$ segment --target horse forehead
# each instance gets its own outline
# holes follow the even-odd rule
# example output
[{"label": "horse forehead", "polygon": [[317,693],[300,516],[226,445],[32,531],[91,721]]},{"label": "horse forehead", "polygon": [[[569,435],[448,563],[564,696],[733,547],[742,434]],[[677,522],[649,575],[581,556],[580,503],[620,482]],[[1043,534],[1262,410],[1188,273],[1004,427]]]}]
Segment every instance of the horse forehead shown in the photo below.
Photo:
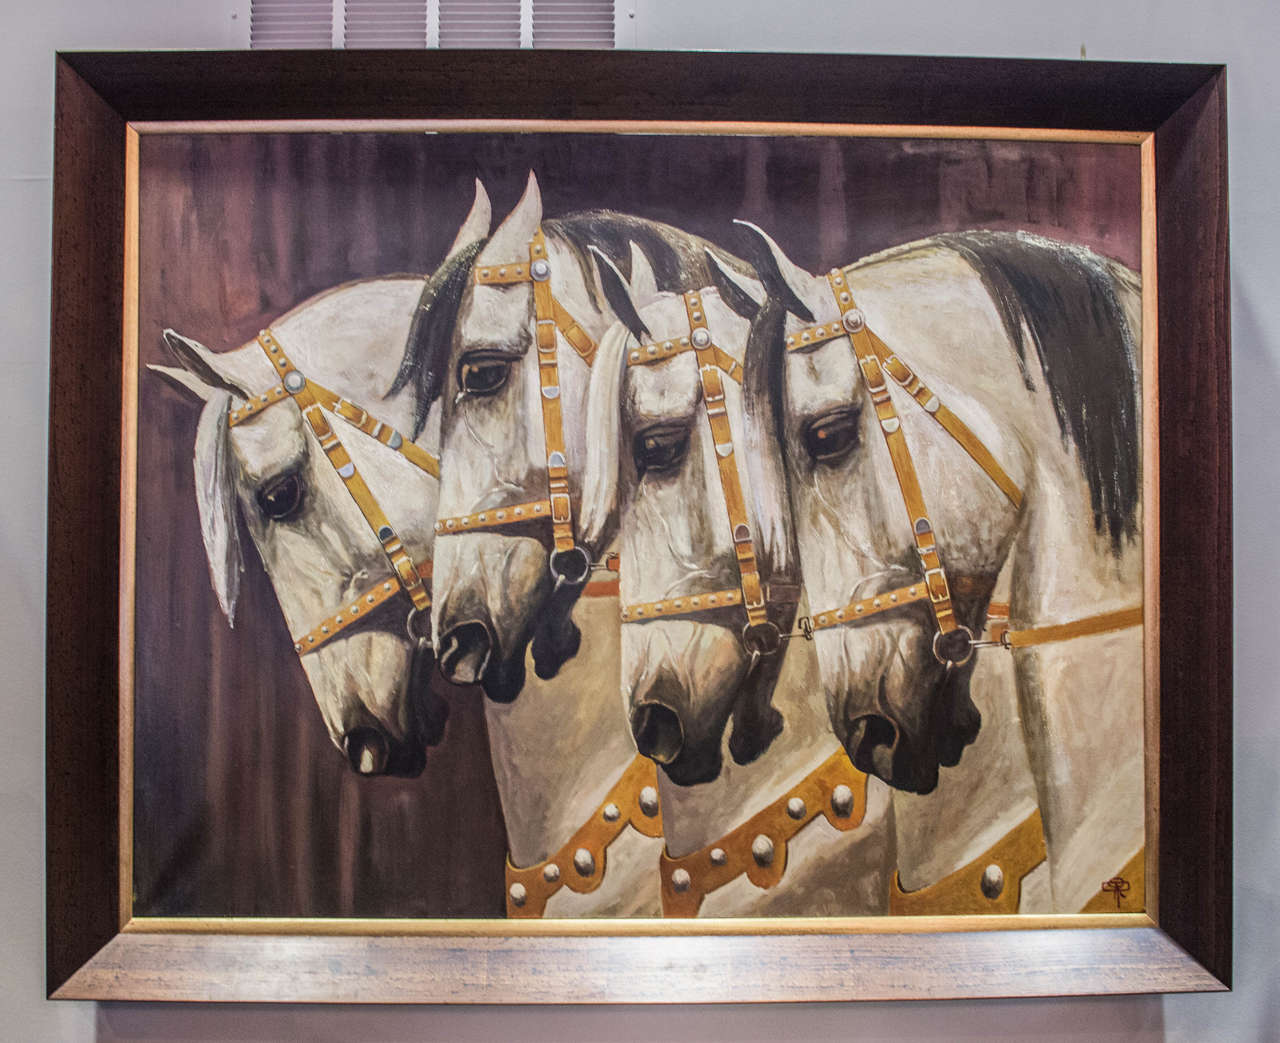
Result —
[{"label": "horse forehead", "polygon": [[247,422],[229,430],[230,442],[244,480],[251,486],[296,467],[305,454],[307,446],[301,415],[290,403],[285,402],[266,410]]},{"label": "horse forehead", "polygon": [[493,347],[506,350],[525,351],[531,342],[530,325],[532,313],[532,295],[527,284],[515,284],[507,286],[474,286],[459,318],[458,332],[463,350],[480,347]]},{"label": "horse forehead", "polygon": [[842,337],[825,343],[811,350],[787,352],[786,361],[786,406],[788,411],[806,413],[848,403],[854,394],[859,378],[853,352],[847,339]]},{"label": "horse forehead", "polygon": [[627,371],[626,414],[633,427],[647,421],[689,416],[697,405],[700,389],[700,384],[696,360],[692,353],[685,353],[657,364],[630,366]]}]

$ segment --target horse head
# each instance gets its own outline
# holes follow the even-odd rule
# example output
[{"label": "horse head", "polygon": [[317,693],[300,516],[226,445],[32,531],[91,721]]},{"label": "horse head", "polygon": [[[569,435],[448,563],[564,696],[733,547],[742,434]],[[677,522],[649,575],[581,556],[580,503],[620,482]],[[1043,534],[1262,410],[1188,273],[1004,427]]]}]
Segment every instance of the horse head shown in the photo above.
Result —
[{"label": "horse head", "polygon": [[657,293],[637,250],[633,253],[631,284],[603,253],[595,252],[602,285],[618,321],[602,339],[588,394],[587,423],[596,436],[589,445],[583,500],[584,531],[595,541],[612,518],[617,517],[623,628],[621,661],[622,688],[638,750],[661,764],[674,783],[688,785],[709,781],[720,773],[724,731],[733,718],[729,750],[740,764],[757,758],[779,732],[783,721],[770,702],[782,662],[782,636],[793,625],[795,598],[777,598],[783,587],[777,582],[789,559],[789,529],[761,523],[741,442],[741,358],[722,350],[720,342],[741,344],[764,289],[740,266],[706,252],[713,285],[684,293]]},{"label": "horse head", "polygon": [[[819,663],[833,729],[857,767],[907,791],[928,793],[936,786],[940,766],[953,765],[977,735],[982,719],[969,694],[973,634],[980,633],[990,595],[1015,533],[1016,513],[954,457],[958,452],[924,415],[936,406],[936,397],[910,418],[913,454],[930,481],[926,498],[917,489],[908,504],[902,460],[892,456],[886,435],[897,433],[905,422],[891,408],[885,373],[899,377],[898,363],[873,358],[875,342],[860,335],[878,319],[871,308],[893,300],[902,313],[927,313],[934,306],[941,329],[955,317],[954,302],[930,295],[928,287],[870,283],[855,289],[847,270],[816,277],[803,271],[760,229],[745,224],[750,256],[775,303],[754,322],[746,354],[748,427],[756,453],[774,461],[767,485],[791,505]],[[960,355],[971,327],[950,332]]]},{"label": "horse head", "polygon": [[402,366],[401,380],[420,382],[422,405],[439,398],[442,404],[442,472],[435,565],[437,599],[432,617],[444,676],[457,683],[479,682],[494,701],[513,701],[524,683],[526,650],[531,651],[537,676],[550,679],[577,650],[582,637],[569,615],[590,574],[592,557],[603,548],[582,540],[576,515],[588,436],[583,416],[586,390],[597,339],[615,318],[596,280],[587,247],[595,243],[617,260],[627,257],[629,239],[637,239],[653,259],[658,283],[676,283],[706,270],[688,235],[654,222],[607,212],[585,212],[545,223],[537,181],[531,174],[523,197],[490,238],[452,266],[424,318]]},{"label": "horse head", "polygon": [[[423,279],[404,276],[352,283],[320,295],[276,321],[260,338],[231,351],[215,352],[170,329],[163,338],[182,366],[150,368],[204,403],[198,426],[194,460],[197,503],[212,585],[229,623],[234,624],[243,561],[237,516],[243,520],[271,582],[331,740],[360,774],[418,775],[425,764],[425,748],[441,740],[448,708],[429,687],[436,660],[430,642],[423,636],[437,487],[433,457],[400,431],[427,426],[422,442],[439,435],[433,425],[416,424],[412,395],[387,393],[423,292]],[[478,182],[476,200],[454,249],[488,231],[488,200]],[[377,407],[376,419],[355,402]]]}]

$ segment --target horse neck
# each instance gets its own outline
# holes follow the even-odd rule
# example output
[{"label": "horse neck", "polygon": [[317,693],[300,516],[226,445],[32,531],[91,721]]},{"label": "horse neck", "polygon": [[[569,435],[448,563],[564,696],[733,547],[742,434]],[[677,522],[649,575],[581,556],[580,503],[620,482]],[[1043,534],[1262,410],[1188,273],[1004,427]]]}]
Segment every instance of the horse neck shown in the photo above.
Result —
[{"label": "horse neck", "polygon": [[813,693],[821,691],[815,658],[807,642],[791,642],[774,693],[773,705],[783,714],[785,726],[766,751],[752,763],[739,766],[727,755],[719,777],[708,783],[690,787],[675,786],[661,770],[658,777],[668,851],[677,858],[715,842],[779,797],[817,767],[838,748],[824,707]]},{"label": "horse neck", "polygon": [[978,660],[971,682],[974,699],[982,714],[982,726],[976,741],[965,750],[958,765],[941,769],[936,791],[924,796],[894,791],[899,876],[903,890],[914,891],[933,884],[979,857],[1036,810],[1037,796],[1020,725],[1012,665],[997,649]]},{"label": "horse neck", "polygon": [[507,706],[486,701],[486,714],[495,776],[504,813],[512,862],[521,868],[541,862],[559,850],[600,805],[636,753],[618,692],[617,667],[620,658],[617,598],[583,598],[575,608],[574,619],[583,632],[581,648],[552,681],[540,681],[532,673],[517,698]]},{"label": "horse neck", "polygon": [[[1144,682],[1142,629],[1129,629],[1021,649],[1014,653],[1028,752],[1036,779],[1051,864],[1055,909],[1075,913],[1097,890],[1099,882],[1113,876],[1142,845],[1144,828]],[[1088,501],[1074,518],[1059,505],[1070,501],[1053,468],[1042,466],[1028,498],[1026,520],[1015,546],[1011,616],[1014,627],[1067,622],[1142,604],[1141,537],[1125,539],[1118,552],[1086,522]]]}]

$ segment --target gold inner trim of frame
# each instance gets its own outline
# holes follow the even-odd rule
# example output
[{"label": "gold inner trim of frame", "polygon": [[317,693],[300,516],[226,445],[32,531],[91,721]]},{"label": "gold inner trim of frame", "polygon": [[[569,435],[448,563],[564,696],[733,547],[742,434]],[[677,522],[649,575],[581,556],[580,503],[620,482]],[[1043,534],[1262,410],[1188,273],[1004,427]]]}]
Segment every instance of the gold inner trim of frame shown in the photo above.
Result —
[{"label": "gold inner trim of frame", "polygon": [[[139,136],[154,134],[366,132],[399,133],[611,133],[667,135],[741,135],[863,137],[1055,142],[1131,145],[1140,147],[1141,189],[1143,461],[1158,460],[1156,216],[1154,134],[1138,131],[741,122],[509,120],[332,120],[135,122],[126,125],[122,373],[119,692],[119,920],[122,933],[378,936],[784,935],[1158,927],[1149,913],[822,918],[547,920],[455,919],[208,917],[136,917],[132,916],[134,652],[139,331]],[[1145,775],[1147,780],[1145,906],[1153,914],[1158,907],[1158,810],[1155,806],[1159,761],[1159,587],[1158,468],[1143,466]]]}]

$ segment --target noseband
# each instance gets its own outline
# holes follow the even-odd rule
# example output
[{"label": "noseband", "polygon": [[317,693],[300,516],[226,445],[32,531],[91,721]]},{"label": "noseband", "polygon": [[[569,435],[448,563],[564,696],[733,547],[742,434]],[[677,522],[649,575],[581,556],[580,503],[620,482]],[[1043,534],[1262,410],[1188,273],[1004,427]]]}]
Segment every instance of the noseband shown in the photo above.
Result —
[{"label": "noseband", "polygon": [[703,404],[714,446],[739,576],[738,587],[625,606],[620,610],[622,623],[639,623],[661,618],[699,614],[741,604],[747,616],[740,636],[744,646],[754,659],[778,653],[784,638],[778,626],[768,618],[768,604],[795,604],[798,591],[794,584],[765,584],[761,578],[741,482],[736,463],[733,436],[725,404],[723,377],[741,382],[742,366],[713,342],[699,291],[683,293],[688,326],[687,336],[634,347],[627,353],[627,366],[658,364],[691,350],[698,362]]},{"label": "noseband", "polygon": [[327,419],[326,412],[339,416],[363,433],[400,454],[424,472],[438,479],[439,468],[437,459],[368,412],[308,378],[294,366],[269,328],[258,334],[257,342],[281,377],[281,383],[259,395],[249,398],[243,407],[229,413],[229,426],[234,427],[251,420],[276,403],[292,400],[368,524],[391,567],[392,574],[357,594],[351,601],[340,606],[315,628],[293,639],[296,654],[312,653],[403,590],[413,603],[405,624],[411,643],[427,640],[414,632],[414,621],[430,609],[430,597],[424,583],[431,576],[431,562],[415,563]]},{"label": "noseband", "polygon": [[593,567],[589,554],[574,539],[558,369],[558,331],[589,368],[595,359],[596,344],[551,291],[551,268],[543,232],[539,228],[529,243],[529,262],[480,266],[475,273],[475,284],[495,286],[531,283],[533,294],[535,331],[546,466],[547,498],[463,515],[438,519],[435,525],[436,536],[460,535],[467,532],[498,529],[550,519],[554,546],[548,563],[558,585],[583,586]]}]

